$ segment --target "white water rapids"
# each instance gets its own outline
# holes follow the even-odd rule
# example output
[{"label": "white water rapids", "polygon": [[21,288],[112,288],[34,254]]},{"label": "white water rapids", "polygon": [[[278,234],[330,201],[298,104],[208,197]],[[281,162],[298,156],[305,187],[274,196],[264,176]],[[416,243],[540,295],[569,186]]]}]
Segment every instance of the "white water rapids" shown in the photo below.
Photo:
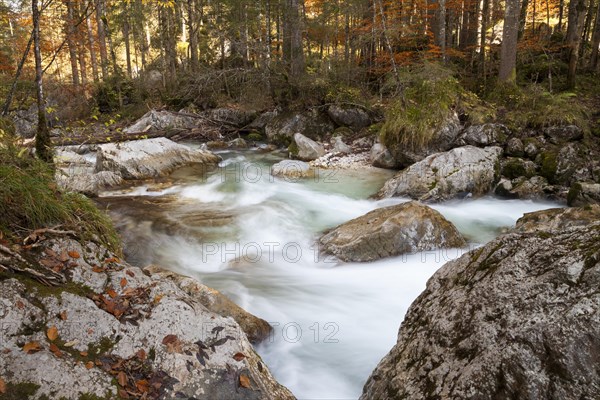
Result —
[{"label": "white water rapids", "polygon": [[[376,169],[351,172],[324,172],[314,179],[293,181],[271,178],[268,167],[282,157],[249,150],[242,152],[225,152],[220,154],[224,159],[219,169],[207,173],[189,168],[176,172],[168,188],[149,192],[145,186],[135,188],[126,195],[144,196],[148,203],[120,199],[119,203],[111,204],[124,193],[105,193],[103,201],[113,210],[112,214],[124,235],[130,262],[140,266],[154,263],[200,279],[204,283],[223,292],[248,311],[270,322],[275,328],[275,334],[257,349],[277,379],[301,399],[357,399],[364,383],[378,362],[395,344],[399,326],[408,307],[424,288],[429,277],[446,262],[457,257],[468,249],[446,250],[393,258],[365,264],[342,264],[320,256],[314,242],[323,231],[379,207],[407,201],[403,199],[377,201],[368,199],[391,176],[391,172]],[[484,198],[434,206],[470,240],[470,248],[489,241],[527,212],[557,206],[549,203]]]}]

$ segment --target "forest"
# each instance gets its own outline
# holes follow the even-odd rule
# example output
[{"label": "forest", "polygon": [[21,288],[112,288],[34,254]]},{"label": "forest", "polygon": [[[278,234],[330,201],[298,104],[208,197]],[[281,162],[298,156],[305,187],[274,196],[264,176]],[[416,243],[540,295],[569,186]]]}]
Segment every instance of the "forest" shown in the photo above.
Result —
[{"label": "forest", "polygon": [[600,0],[0,0],[0,400],[93,400],[126,399],[152,400],[433,399],[599,399],[600,296]]}]

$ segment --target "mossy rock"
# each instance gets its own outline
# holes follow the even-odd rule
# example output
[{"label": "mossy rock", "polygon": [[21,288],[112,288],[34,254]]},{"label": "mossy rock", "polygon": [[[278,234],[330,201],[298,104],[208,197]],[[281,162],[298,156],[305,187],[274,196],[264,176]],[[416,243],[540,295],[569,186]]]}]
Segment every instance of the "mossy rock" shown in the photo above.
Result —
[{"label": "mossy rock", "polygon": [[521,177],[525,177],[529,178],[533,176],[532,171],[528,170],[524,160],[519,158],[514,158],[512,159],[508,159],[502,166],[501,171],[501,175],[509,179],[515,179]]},{"label": "mossy rock", "polygon": [[251,133],[247,135],[246,139],[250,141],[258,142],[263,140],[263,136],[257,131],[252,131]]},{"label": "mossy rock", "polygon": [[379,135],[382,129],[383,125],[383,123],[379,122],[381,123],[376,123],[371,125],[367,128],[367,132],[372,135]]},{"label": "mossy rock", "polygon": [[353,130],[347,127],[340,127],[336,129],[335,130],[332,135],[333,136],[335,137],[338,136],[344,137],[351,136],[354,134]]},{"label": "mossy rock", "polygon": [[556,177],[558,163],[557,160],[557,153],[554,151],[544,151],[539,155],[540,175],[547,179],[550,184],[553,184],[557,183],[557,175]]},{"label": "mossy rock", "polygon": [[299,152],[299,149],[295,141],[292,140],[292,141],[288,147],[288,151],[291,156],[293,157],[297,157]]},{"label": "mossy rock", "polygon": [[[25,382],[14,384],[10,382],[6,384],[6,391],[2,394],[0,394],[0,400],[23,400],[33,398],[41,386],[34,383],[29,382]],[[45,395],[41,398],[47,398]]]}]

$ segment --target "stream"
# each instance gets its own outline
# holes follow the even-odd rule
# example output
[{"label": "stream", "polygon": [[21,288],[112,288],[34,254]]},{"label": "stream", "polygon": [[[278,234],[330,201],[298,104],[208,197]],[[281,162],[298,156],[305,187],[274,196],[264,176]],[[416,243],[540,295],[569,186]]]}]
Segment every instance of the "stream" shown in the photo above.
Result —
[{"label": "stream", "polygon": [[[269,173],[270,165],[284,158],[282,154],[246,150],[219,152],[223,160],[217,169],[209,171],[199,167],[182,168],[161,182],[101,194],[100,203],[108,208],[123,237],[127,261],[141,267],[153,263],[186,275],[193,276],[224,293],[246,310],[270,322],[275,328],[274,335],[256,348],[278,381],[288,387],[299,399],[357,399],[364,383],[379,361],[396,342],[398,329],[408,307],[424,288],[429,277],[445,263],[463,254],[467,249],[451,249],[397,257],[364,264],[350,263],[345,264],[319,254],[315,241],[323,231],[377,208],[407,201],[399,198],[376,201],[369,199],[394,172],[372,168],[352,171],[323,171],[315,178],[300,180],[272,178]],[[446,203],[434,206],[468,238],[471,248],[484,244],[512,225],[525,213],[558,206],[551,203],[484,198]]]}]

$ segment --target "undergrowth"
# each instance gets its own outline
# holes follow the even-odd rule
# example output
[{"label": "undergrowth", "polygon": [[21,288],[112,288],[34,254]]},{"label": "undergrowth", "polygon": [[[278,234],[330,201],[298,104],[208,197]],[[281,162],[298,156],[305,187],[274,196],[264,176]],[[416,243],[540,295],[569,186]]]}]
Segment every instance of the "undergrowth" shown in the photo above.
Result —
[{"label": "undergrowth", "polygon": [[96,208],[92,201],[79,194],[73,193],[63,193],[59,191],[54,181],[54,172],[51,166],[29,154],[28,149],[19,146],[12,136],[0,131],[0,216],[0,229],[6,236],[14,236],[31,230],[59,225],[65,228],[79,232],[82,238],[87,240],[98,239],[113,252],[120,253],[120,240],[108,216]]}]

